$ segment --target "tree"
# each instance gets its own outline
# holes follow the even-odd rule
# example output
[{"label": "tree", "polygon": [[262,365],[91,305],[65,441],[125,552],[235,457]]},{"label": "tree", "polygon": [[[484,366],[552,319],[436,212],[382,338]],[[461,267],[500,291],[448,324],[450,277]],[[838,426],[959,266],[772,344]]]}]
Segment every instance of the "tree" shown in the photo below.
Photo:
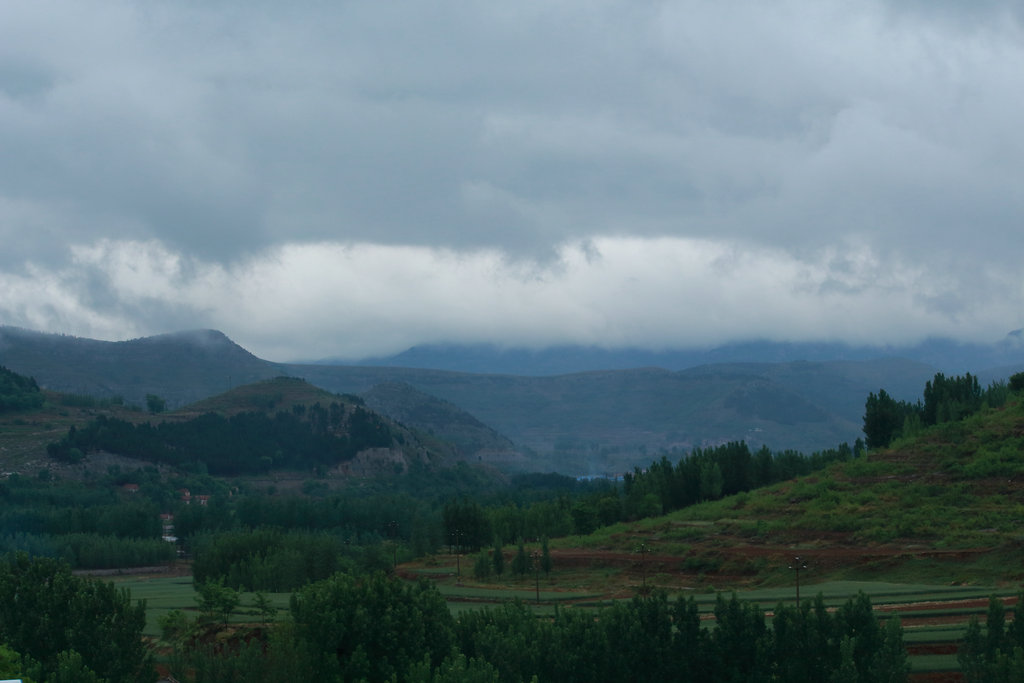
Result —
[{"label": "tree", "polygon": [[85,662],[81,654],[73,650],[59,653],[57,657],[57,671],[47,679],[47,683],[107,683],[105,679],[100,678]]},{"label": "tree", "polygon": [[261,620],[265,625],[269,622],[273,620],[277,613],[277,608],[272,605],[264,592],[257,591],[254,600],[254,605],[261,616]]},{"label": "tree", "polygon": [[154,394],[146,394],[146,403],[148,411],[152,414],[163,413],[166,407],[166,403],[164,399]]},{"label": "tree", "polygon": [[1010,376],[1009,381],[1009,387],[1012,391],[1017,392],[1024,390],[1024,371]]},{"label": "tree", "polygon": [[454,644],[454,622],[444,599],[433,585],[425,580],[411,586],[380,573],[359,577],[338,573],[326,580],[307,585],[291,596],[291,612],[296,638],[314,657],[315,675],[302,680],[360,680],[385,681],[405,674],[411,666],[429,657],[431,667],[438,667],[451,654]]},{"label": "tree", "polygon": [[36,382],[33,378],[23,376],[13,372],[0,365],[0,413],[18,410],[37,408],[43,404],[44,398]]},{"label": "tree", "polygon": [[882,644],[873,658],[871,675],[873,681],[878,681],[884,683],[893,683],[905,681],[910,668],[903,636],[903,630],[899,618],[894,615],[887,620],[884,631]]},{"label": "tree", "polygon": [[706,501],[711,500],[716,500],[722,496],[723,486],[723,478],[721,470],[717,462],[708,459],[701,463],[700,472],[700,491],[701,499]]},{"label": "tree", "polygon": [[980,683],[984,680],[986,667],[985,654],[985,640],[982,634],[980,625],[976,616],[972,616],[969,622],[957,653],[957,660],[966,679],[969,683]]},{"label": "tree", "polygon": [[486,551],[481,551],[478,555],[475,561],[473,570],[474,578],[481,581],[489,578],[491,574],[492,568],[491,560]]},{"label": "tree", "polygon": [[237,591],[224,585],[223,579],[216,579],[196,584],[195,588],[198,594],[196,598],[201,611],[210,616],[219,616],[225,625],[231,613],[239,605],[240,597]]},{"label": "tree", "polygon": [[530,560],[525,551],[523,539],[520,537],[517,551],[512,563],[512,572],[518,576],[523,576],[530,570]]},{"label": "tree", "polygon": [[504,572],[504,559],[502,546],[499,540],[496,539],[492,556],[492,561],[494,573],[499,576]]},{"label": "tree", "polygon": [[942,373],[937,373],[932,380],[926,383],[924,394],[924,403],[922,411],[922,420],[925,425],[934,425],[944,422],[958,420],[977,411],[981,405],[983,396],[979,381],[976,377],[968,373],[963,376],[947,377]]},{"label": "tree", "polygon": [[878,394],[870,393],[866,401],[863,423],[863,430],[866,437],[866,444],[868,448],[885,448],[898,435],[908,414],[915,412],[914,407],[903,401],[898,402],[888,394],[884,389],[880,389]]},{"label": "tree", "polygon": [[61,669],[73,670],[79,660],[67,654],[73,651],[80,655],[82,667],[113,683],[148,678],[151,674],[149,654],[141,635],[145,625],[145,603],[135,604],[128,591],[115,588],[113,584],[74,577],[67,564],[48,558],[31,558],[24,552],[0,560],[0,641],[13,650],[38,661],[47,680]]},{"label": "tree", "polygon": [[993,595],[989,600],[986,622],[986,638],[985,646],[987,659],[993,660],[999,650],[1006,650],[1005,635],[1005,606],[999,598]]},{"label": "tree", "polygon": [[552,561],[549,549],[547,536],[542,538],[541,564],[541,568],[544,572],[545,576],[549,576],[552,568]]},{"label": "tree", "polygon": [[20,654],[0,643],[0,679],[13,679],[18,678],[24,683],[33,683],[32,680],[25,675],[27,668]]}]

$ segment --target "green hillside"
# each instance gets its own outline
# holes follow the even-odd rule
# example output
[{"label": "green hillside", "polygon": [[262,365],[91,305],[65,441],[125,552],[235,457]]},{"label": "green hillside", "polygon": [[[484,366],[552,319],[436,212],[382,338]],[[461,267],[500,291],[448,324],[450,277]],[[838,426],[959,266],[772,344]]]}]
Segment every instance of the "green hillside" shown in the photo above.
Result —
[{"label": "green hillside", "polygon": [[860,435],[865,396],[883,386],[900,399],[915,396],[935,371],[921,364],[892,359],[856,362],[713,365],[677,372],[654,368],[592,372],[550,377],[479,375],[430,370],[328,366],[287,365],[288,372],[333,391],[363,394],[381,382],[402,382],[460,407],[516,443],[540,455],[532,466],[572,474],[620,472],[649,460],[648,454],[664,449],[683,449],[743,440],[755,447],[763,444],[776,449],[795,449],[808,453],[855,440]]},{"label": "green hillside", "polygon": [[[42,389],[111,398],[121,396],[128,405],[145,406],[147,394],[161,397],[169,408],[181,408],[236,387],[282,375],[300,377],[331,392],[364,396],[377,410],[419,429],[457,442],[464,456],[522,471],[556,471],[571,475],[623,472],[641,464],[657,451],[709,446],[735,441],[812,453],[860,437],[864,397],[881,386],[898,400],[915,398],[935,368],[905,360],[715,364],[677,372],[655,368],[589,372],[543,377],[474,374],[409,368],[278,364],[262,361],[217,331],[201,330],[119,342],[104,342],[0,326],[0,364],[37,380]],[[513,452],[501,443],[507,439],[515,445]]]},{"label": "green hillside", "polygon": [[0,326],[0,363],[20,374],[34,377],[41,387],[56,392],[87,395],[103,398],[121,396],[128,404],[145,405],[146,394],[156,394],[164,398],[171,408],[180,407],[238,386],[284,374],[274,364],[259,359],[216,330],[199,330],[174,333],[119,342],[112,342],[37,332],[9,326]]},{"label": "green hillside", "polygon": [[986,409],[961,421],[941,424],[860,458],[836,464],[816,474],[654,518],[604,529],[563,549],[579,553],[631,553],[643,542],[660,561],[659,568],[683,584],[731,585],[784,583],[794,578],[787,569],[795,555],[807,561],[809,579],[874,579],[978,583],[1015,582],[1024,577],[1024,402],[1019,394],[998,410]]},{"label": "green hillside", "polygon": [[383,468],[402,473],[414,462],[429,466],[450,455],[450,449],[427,448],[412,432],[366,407],[358,397],[333,396],[294,378],[278,378],[239,388],[186,410],[169,419],[138,421],[101,414],[80,427],[70,429],[60,441],[47,445],[49,457],[75,466],[92,453],[110,453],[184,469],[224,476],[251,475],[277,470],[329,471],[340,476],[375,473]]}]

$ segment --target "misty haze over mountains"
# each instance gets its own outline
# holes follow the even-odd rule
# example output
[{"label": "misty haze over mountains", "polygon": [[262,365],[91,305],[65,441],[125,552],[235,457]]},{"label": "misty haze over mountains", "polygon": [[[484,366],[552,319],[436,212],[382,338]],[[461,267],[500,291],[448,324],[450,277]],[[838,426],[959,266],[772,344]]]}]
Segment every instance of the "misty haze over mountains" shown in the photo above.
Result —
[{"label": "misty haze over mountains", "polygon": [[142,406],[148,393],[165,398],[170,409],[182,407],[241,385],[282,376],[301,378],[332,393],[360,395],[376,410],[413,428],[478,449],[482,460],[525,468],[571,474],[613,472],[648,463],[653,453],[740,441],[777,450],[792,449],[809,453],[861,438],[866,395],[882,388],[899,400],[916,401],[935,372],[976,374],[984,385],[1024,369],[1020,331],[991,346],[967,345],[938,340],[905,349],[850,347],[837,344],[782,344],[765,342],[729,345],[705,351],[620,351],[567,347],[536,351],[454,346],[417,347],[394,357],[346,365],[322,363],[277,363],[260,359],[216,330],[194,330],[113,343],[0,326],[0,365],[35,378],[44,389],[97,396],[118,396]]},{"label": "misty haze over mountains", "polygon": [[[901,358],[926,364],[945,374],[962,374],[968,372],[995,379],[1024,362],[1024,330],[1015,330],[995,344],[965,344],[946,339],[930,339],[913,346],[853,346],[840,343],[799,343],[760,341],[740,342],[704,349],[652,351],[640,349],[613,350],[580,346],[561,346],[535,350],[520,348],[503,348],[490,344],[468,345],[420,345],[395,355],[363,359],[351,364],[366,366],[389,366],[446,370],[462,372],[526,375],[552,375],[601,370],[659,367],[672,371],[716,363],[768,363],[802,361],[860,361],[884,358]],[[316,363],[332,365],[349,364],[337,359],[322,359]]]}]

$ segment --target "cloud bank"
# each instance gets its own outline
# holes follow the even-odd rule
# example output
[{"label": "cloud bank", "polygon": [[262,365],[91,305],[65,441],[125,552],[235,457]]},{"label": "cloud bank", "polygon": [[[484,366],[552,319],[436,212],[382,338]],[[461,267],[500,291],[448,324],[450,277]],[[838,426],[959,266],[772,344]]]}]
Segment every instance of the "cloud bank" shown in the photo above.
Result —
[{"label": "cloud bank", "polygon": [[1024,324],[1024,133],[1024,18],[1017,2],[751,2],[524,2],[502,7],[451,2],[145,3],[132,0],[10,0],[0,29],[0,323],[114,339],[194,327],[215,327],[271,359],[376,355],[431,341],[689,347],[747,338],[897,343],[937,335],[989,342]]},{"label": "cloud bank", "polygon": [[[556,257],[542,262],[514,260],[496,250],[460,251],[424,247],[328,243],[288,244],[230,265],[186,257],[157,242],[102,242],[74,249],[70,265],[57,271],[34,265],[21,275],[0,275],[0,309],[29,327],[104,338],[134,337],[162,327],[218,326],[256,354],[272,360],[313,359],[330,356],[354,359],[397,352],[417,343],[461,341],[533,347],[570,343],[610,347],[676,348],[714,345],[737,339],[819,339],[863,343],[916,341],[922,328],[941,335],[990,341],[1007,332],[1001,322],[1018,314],[1022,292],[1014,273],[990,271],[975,286],[989,291],[983,303],[963,301],[958,281],[892,262],[863,247],[823,250],[800,260],[786,252],[704,239],[619,237],[563,245]],[[32,296],[32,306],[18,308],[25,296]]]}]

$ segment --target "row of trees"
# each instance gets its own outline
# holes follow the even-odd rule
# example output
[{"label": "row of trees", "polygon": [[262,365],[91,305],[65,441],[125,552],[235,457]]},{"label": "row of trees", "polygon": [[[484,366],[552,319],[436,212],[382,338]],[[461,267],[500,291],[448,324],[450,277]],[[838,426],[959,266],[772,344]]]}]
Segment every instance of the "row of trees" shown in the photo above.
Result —
[{"label": "row of trees", "polygon": [[199,534],[191,543],[193,553],[192,574],[197,585],[216,580],[236,590],[283,592],[293,590],[312,582],[324,579],[343,569],[354,570],[356,565],[352,546],[345,546],[337,535],[320,532],[285,531],[280,529],[262,529]]},{"label": "row of trees", "polygon": [[994,596],[990,598],[984,632],[976,617],[971,618],[958,653],[958,660],[968,683],[1016,683],[1024,679],[1024,592],[1018,594],[1011,621],[1006,624],[1006,608],[1003,602]]},{"label": "row of trees", "polygon": [[861,455],[865,445],[858,439],[852,448],[844,443],[833,449],[817,452],[808,457],[792,449],[773,453],[766,445],[752,453],[745,441],[733,442],[704,449],[696,448],[673,465],[667,454],[644,470],[638,468],[624,477],[624,492],[628,508],[645,511],[644,516],[662,514],[708,500],[714,500],[811,473],[836,462],[841,462]]},{"label": "row of trees", "polygon": [[508,603],[498,608],[465,612],[454,619],[438,591],[429,583],[408,584],[380,575],[357,577],[340,574],[297,591],[290,604],[291,621],[256,639],[233,648],[211,647],[199,639],[179,636],[176,672],[193,671],[193,682],[237,680],[256,681],[301,680],[336,681],[468,681],[512,683],[523,681],[624,681],[884,681],[905,681],[908,668],[900,623],[894,616],[882,624],[874,615],[869,599],[861,593],[834,611],[828,611],[820,597],[797,606],[777,605],[771,628],[766,624],[764,612],[756,605],[720,596],[716,605],[714,629],[704,625],[693,598],[671,601],[660,591],[597,611],[573,608],[557,610],[553,619],[539,619],[521,603]]},{"label": "row of trees", "polygon": [[[553,567],[553,563],[550,553],[548,540],[545,536],[541,541],[541,550],[535,554],[527,555],[523,540],[520,538],[516,552],[507,566],[512,575],[521,577],[534,571],[538,576],[541,571],[548,577]],[[475,579],[484,581],[494,576],[500,576],[505,573],[506,565],[503,547],[500,543],[496,543],[492,551],[483,550],[477,555],[473,568],[473,575]]]},{"label": "row of trees", "polygon": [[445,504],[443,515],[446,543],[475,552],[495,540],[500,544],[520,539],[556,538],[572,534],[589,534],[601,526],[663,514],[707,500],[712,500],[797,477],[861,455],[866,447],[859,438],[852,447],[846,444],[807,456],[792,450],[773,452],[765,445],[753,453],[745,442],[733,442],[680,455],[675,465],[667,453],[644,469],[638,468],[624,476],[622,488],[607,481],[591,484],[587,490],[571,495],[568,488],[552,492],[547,500],[485,504],[466,498],[451,500]]},{"label": "row of trees", "polygon": [[34,556],[42,556],[62,559],[75,569],[105,569],[159,565],[173,561],[176,557],[176,549],[174,545],[159,539],[120,538],[108,535],[82,533],[58,535],[43,535],[15,533],[0,535],[0,554],[19,551],[27,552]]},{"label": "row of trees", "polygon": [[912,436],[924,427],[960,420],[979,411],[984,406],[996,409],[1004,404],[1012,391],[1024,390],[1024,373],[1012,376],[1009,382],[992,382],[986,390],[981,388],[978,378],[968,373],[962,376],[947,377],[942,373],[937,373],[925,386],[922,400],[913,403],[903,400],[897,400],[882,389],[877,393],[870,393],[866,401],[863,428],[869,449],[887,447],[895,438]]}]

